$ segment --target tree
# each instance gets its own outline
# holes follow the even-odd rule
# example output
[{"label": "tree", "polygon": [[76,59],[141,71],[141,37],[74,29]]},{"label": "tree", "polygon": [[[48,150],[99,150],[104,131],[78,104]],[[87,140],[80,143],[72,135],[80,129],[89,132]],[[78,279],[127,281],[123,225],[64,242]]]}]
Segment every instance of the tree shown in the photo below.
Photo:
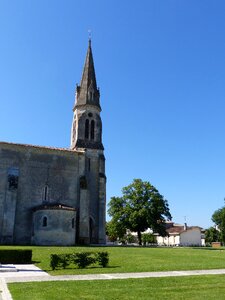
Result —
[{"label": "tree", "polygon": [[221,240],[223,243],[224,245],[225,243],[225,206],[223,206],[223,207],[215,211],[212,216],[212,221],[217,225],[220,232]]},{"label": "tree", "polygon": [[149,233],[143,233],[142,236],[142,240],[144,245],[149,244],[156,244],[157,242],[156,238],[153,234]]},{"label": "tree", "polygon": [[216,228],[212,227],[209,227],[211,228],[206,229],[205,234],[205,240],[206,244],[211,244],[213,242],[217,242],[221,241],[221,238],[220,233]]},{"label": "tree", "polygon": [[219,228],[222,224],[222,215],[224,214],[225,208],[225,207],[223,207],[219,209],[214,212],[212,216],[212,220]]},{"label": "tree", "polygon": [[135,236],[130,233],[127,233],[126,236],[126,242],[129,244],[137,242],[137,240]]},{"label": "tree", "polygon": [[106,234],[111,242],[114,242],[118,240],[116,239],[123,239],[126,233],[126,229],[120,222],[116,222],[113,220],[112,220],[106,223]]},{"label": "tree", "polygon": [[126,187],[125,186],[122,190],[123,197],[112,197],[109,203],[109,208],[108,213],[112,218],[111,222],[114,224],[118,224],[119,228],[123,228],[128,229],[133,232],[137,232],[138,240],[140,246],[142,243],[141,232],[143,232],[149,228],[163,236],[167,235],[165,228],[165,223],[166,219],[170,220],[171,216],[167,200],[165,200],[163,196],[159,194],[158,190],[148,182],[140,179],[134,179],[132,183]]}]

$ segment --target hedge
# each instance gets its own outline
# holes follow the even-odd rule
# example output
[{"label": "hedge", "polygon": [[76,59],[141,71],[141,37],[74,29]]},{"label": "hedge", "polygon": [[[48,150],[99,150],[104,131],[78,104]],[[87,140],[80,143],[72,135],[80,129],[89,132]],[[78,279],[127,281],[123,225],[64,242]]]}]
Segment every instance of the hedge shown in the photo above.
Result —
[{"label": "hedge", "polygon": [[4,249],[0,250],[0,263],[3,264],[28,264],[32,263],[32,250],[17,250],[16,250]]},{"label": "hedge", "polygon": [[100,266],[105,267],[107,266],[109,261],[108,252],[76,252],[78,253],[62,254],[51,254],[50,261],[50,266],[53,270],[57,268],[63,268],[65,269],[68,265],[73,264],[77,267],[80,268],[84,268],[92,264],[94,264],[98,263]]}]

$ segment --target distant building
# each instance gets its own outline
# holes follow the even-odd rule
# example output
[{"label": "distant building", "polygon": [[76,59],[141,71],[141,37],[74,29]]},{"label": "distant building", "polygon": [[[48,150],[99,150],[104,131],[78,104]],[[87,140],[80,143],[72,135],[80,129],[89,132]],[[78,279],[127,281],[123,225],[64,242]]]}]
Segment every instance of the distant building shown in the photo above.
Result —
[{"label": "distant building", "polygon": [[198,226],[187,226],[186,222],[184,225],[176,224],[173,222],[166,222],[166,231],[169,235],[167,237],[163,237],[156,234],[154,235],[156,236],[158,245],[173,246],[202,246],[202,228]]},{"label": "distant building", "polygon": [[76,101],[73,109],[74,113],[71,134],[71,145],[70,149],[59,148],[0,142],[0,244],[23,244],[46,245],[73,245],[77,243],[84,244],[94,243],[99,244],[105,243],[105,229],[106,183],[104,150],[102,142],[102,124],[100,115],[101,109],[99,100],[100,96],[96,81],[91,45],[90,40],[80,85],[76,89]]}]

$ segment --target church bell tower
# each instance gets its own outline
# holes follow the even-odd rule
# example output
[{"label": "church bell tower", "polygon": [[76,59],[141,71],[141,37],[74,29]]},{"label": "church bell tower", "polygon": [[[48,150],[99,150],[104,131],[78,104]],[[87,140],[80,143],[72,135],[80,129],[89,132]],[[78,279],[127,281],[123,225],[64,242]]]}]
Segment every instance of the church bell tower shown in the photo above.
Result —
[{"label": "church bell tower", "polygon": [[97,86],[92,51],[91,44],[91,40],[89,39],[88,47],[80,85],[77,85],[76,89],[75,104],[73,110],[74,111],[71,133],[71,150],[83,150],[85,153],[85,164],[84,168],[84,172],[80,175],[80,202],[78,210],[79,212],[79,243],[90,244],[105,244],[105,221],[106,199],[106,186],[105,165],[104,148],[102,142],[102,123],[100,115],[101,110],[100,101],[100,93]]},{"label": "church bell tower", "polygon": [[102,143],[102,124],[100,116],[101,109],[99,101],[100,97],[100,93],[97,87],[93,58],[91,44],[91,40],[89,40],[89,43],[84,67],[81,82],[76,88],[75,105],[73,109],[74,114],[72,126],[71,137],[71,149],[83,148],[90,149],[95,149],[104,150]]}]

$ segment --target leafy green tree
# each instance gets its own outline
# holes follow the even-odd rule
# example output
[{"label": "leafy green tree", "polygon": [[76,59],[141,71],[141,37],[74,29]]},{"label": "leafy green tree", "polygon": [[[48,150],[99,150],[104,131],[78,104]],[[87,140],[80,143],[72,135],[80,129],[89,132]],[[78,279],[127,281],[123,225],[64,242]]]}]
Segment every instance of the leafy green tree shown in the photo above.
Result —
[{"label": "leafy green tree", "polygon": [[143,233],[142,235],[142,239],[143,245],[146,245],[147,243],[150,244],[155,244],[157,242],[156,239],[156,238],[153,234],[149,233]]},{"label": "leafy green tree", "polygon": [[114,242],[118,240],[123,239],[126,233],[126,229],[123,225],[123,224],[119,222],[114,222],[116,221],[112,220],[106,223],[106,234],[111,242]]},{"label": "leafy green tree", "polygon": [[206,228],[205,235],[205,240],[206,244],[211,244],[213,242],[219,242],[221,241],[221,237],[220,233],[216,228],[212,227],[211,227],[207,229]]},{"label": "leafy green tree", "polygon": [[225,207],[223,207],[219,209],[214,212],[212,216],[212,220],[219,228],[222,224],[222,221],[225,210]]},{"label": "leafy green tree", "polygon": [[223,207],[215,211],[212,216],[212,221],[217,225],[220,232],[221,241],[222,241],[224,245],[225,243],[225,206],[223,206]]},{"label": "leafy green tree", "polygon": [[129,244],[137,242],[136,239],[136,237],[130,233],[129,232],[126,236],[126,242]]},{"label": "leafy green tree", "polygon": [[122,190],[123,197],[112,197],[109,204],[109,208],[108,213],[112,218],[111,222],[114,224],[118,224],[119,228],[128,229],[133,232],[137,232],[138,240],[140,246],[142,243],[142,239],[141,232],[144,232],[147,228],[151,228],[153,231],[158,233],[163,236],[167,235],[165,228],[165,223],[166,219],[171,219],[171,215],[169,209],[168,203],[155,187],[148,182],[140,179],[134,179],[132,183],[126,187],[125,186]]}]

